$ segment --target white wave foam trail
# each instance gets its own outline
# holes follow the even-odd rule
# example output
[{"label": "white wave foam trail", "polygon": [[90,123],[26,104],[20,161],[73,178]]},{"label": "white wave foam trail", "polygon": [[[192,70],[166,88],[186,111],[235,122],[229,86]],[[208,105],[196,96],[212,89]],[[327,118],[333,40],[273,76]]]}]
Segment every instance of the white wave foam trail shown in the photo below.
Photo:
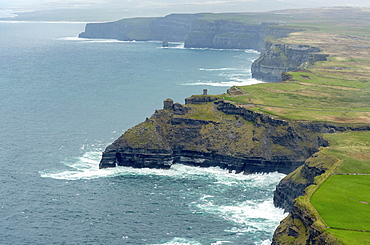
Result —
[{"label": "white wave foam trail", "polygon": [[176,46],[161,47],[159,48],[164,49],[181,49],[185,50],[187,48],[184,48],[184,43],[172,43],[176,45]]},{"label": "white wave foam trail", "polygon": [[85,152],[81,157],[74,157],[62,162],[67,168],[59,170],[46,170],[40,171],[41,177],[49,178],[70,180],[87,179],[91,179],[117,176],[124,175],[150,175],[165,176],[177,178],[194,179],[204,178],[209,179],[213,179],[215,184],[220,184],[225,186],[246,185],[252,188],[258,186],[274,186],[284,175],[279,173],[259,174],[254,174],[248,175],[229,173],[229,171],[218,167],[213,167],[205,168],[195,167],[178,164],[172,165],[170,170],[144,168],[140,169],[128,167],[119,167],[103,169],[99,169],[99,162],[101,158],[101,151],[98,150]]},{"label": "white wave foam trail", "polygon": [[232,68],[201,68],[198,70],[205,71],[235,71],[240,70],[242,69]]},{"label": "white wave foam trail", "polygon": [[[232,191],[236,191],[238,187],[241,193],[250,191],[260,193],[260,197],[255,197],[247,201],[248,197],[235,201],[233,197],[225,203],[223,200],[224,192],[214,193],[211,195],[205,195],[197,201],[193,203],[196,209],[209,214],[216,215],[231,222],[232,226],[227,232],[235,233],[240,236],[248,234],[253,234],[257,232],[268,232],[272,234],[279,222],[286,217],[286,215],[283,210],[274,207],[272,197],[271,197],[266,200],[266,196],[262,193],[267,192],[272,193],[272,192],[276,185],[285,175],[275,172],[276,173],[243,175],[237,174],[227,176],[219,174],[216,176],[217,180],[216,184],[233,187]],[[254,244],[268,244],[270,240],[257,242]]]},{"label": "white wave foam trail", "polygon": [[180,238],[176,237],[177,238],[173,238],[171,241],[162,243],[150,244],[153,245],[202,245],[202,244],[196,241],[189,240],[184,238]]},{"label": "white wave foam trail", "polygon": [[67,41],[77,41],[81,43],[135,43],[138,41],[125,41],[114,39],[99,39],[81,38],[76,36],[74,37],[65,37],[59,38],[56,40]]},{"label": "white wave foam trail", "polygon": [[255,54],[259,54],[260,52],[257,51],[252,49],[249,49],[245,50],[245,53]]},{"label": "white wave foam trail", "polygon": [[[92,179],[125,175],[150,175],[165,176],[177,178],[179,177],[191,179],[198,178],[209,178],[220,179],[223,183],[227,183],[228,175],[232,182],[234,178],[239,178],[243,179],[247,178],[246,175],[237,174],[231,174],[226,170],[217,167],[203,168],[201,172],[199,167],[188,166],[177,164],[173,165],[170,170],[156,169],[150,169],[146,168],[140,169],[128,167],[119,167],[103,169],[99,169],[99,163],[102,153],[98,150],[94,151],[85,152],[82,157],[73,157],[62,162],[68,169],[56,170],[45,170],[39,172],[42,177],[49,178],[70,180],[87,179]],[[85,149],[84,145],[81,149]]]},{"label": "white wave foam trail", "polygon": [[235,79],[232,81],[215,82],[211,81],[203,81],[184,83],[180,85],[192,86],[196,86],[194,85],[201,86],[215,86],[222,87],[241,86],[248,86],[250,85],[263,83],[265,82],[257,80],[255,79],[252,78],[248,79]]}]

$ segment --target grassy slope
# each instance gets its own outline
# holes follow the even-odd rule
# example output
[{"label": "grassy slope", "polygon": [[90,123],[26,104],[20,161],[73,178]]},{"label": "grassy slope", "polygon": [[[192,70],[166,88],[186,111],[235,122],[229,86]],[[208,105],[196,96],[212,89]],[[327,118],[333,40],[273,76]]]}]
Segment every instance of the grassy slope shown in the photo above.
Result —
[{"label": "grassy slope", "polygon": [[341,159],[341,163],[333,172],[329,177],[318,189],[312,196],[311,201],[328,227],[333,227],[327,230],[341,240],[345,244],[370,244],[370,175],[340,175],[345,173],[369,174],[370,158],[370,132],[359,132],[355,133],[333,134],[325,136],[330,140],[331,144],[327,152]]},{"label": "grassy slope", "polygon": [[[275,41],[288,44],[305,44],[321,48],[322,52],[330,55],[328,61],[307,64],[304,70],[291,72],[291,80],[277,84],[260,84],[252,86],[238,87],[245,94],[236,96],[223,95],[224,99],[236,102],[255,110],[292,120],[307,121],[320,121],[346,125],[353,124],[370,124],[370,28],[370,19],[369,10],[363,9],[348,10],[342,7],[332,12],[325,10],[311,12],[306,10],[300,11],[286,11],[275,20],[283,22],[289,16],[290,20],[283,25],[301,29],[305,31],[292,34],[286,38]],[[316,180],[317,186],[311,186],[306,191],[306,196],[298,199],[298,205],[304,205],[314,216],[319,217],[315,225],[333,234],[344,244],[370,244],[370,233],[324,228],[327,226],[344,229],[363,230],[370,231],[370,200],[368,194],[370,190],[370,176],[364,175],[330,175],[344,173],[370,173],[370,133],[357,133],[353,133],[327,135],[332,144],[326,149],[322,149],[322,153],[328,154],[338,159],[328,171]],[[217,15],[209,17],[217,20]]]},{"label": "grassy slope", "polygon": [[[293,34],[286,38],[278,40],[277,42],[289,44],[305,44],[321,48],[322,52],[330,55],[329,60],[324,62],[318,62],[313,65],[307,64],[304,70],[296,72],[290,72],[292,79],[286,82],[278,84],[262,84],[251,86],[239,87],[246,92],[244,96],[233,97],[225,96],[225,99],[237,102],[255,104],[255,110],[265,112],[285,118],[296,120],[323,121],[342,123],[370,123],[370,68],[370,29],[363,27],[370,24],[370,19],[367,15],[368,11],[346,10],[340,8],[330,13],[325,9],[313,13],[309,11],[302,12],[296,11],[286,11],[275,20],[282,23],[288,14],[290,18],[289,22],[281,26],[297,28],[304,30]],[[354,15],[354,18],[343,19],[344,17]]]}]

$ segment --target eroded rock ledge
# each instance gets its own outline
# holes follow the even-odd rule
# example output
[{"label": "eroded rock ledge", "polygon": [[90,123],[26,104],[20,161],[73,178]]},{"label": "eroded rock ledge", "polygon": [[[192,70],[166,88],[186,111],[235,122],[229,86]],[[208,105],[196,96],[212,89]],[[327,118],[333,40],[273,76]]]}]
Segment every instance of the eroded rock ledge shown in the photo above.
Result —
[{"label": "eroded rock ledge", "polygon": [[299,201],[297,198],[305,194],[306,188],[312,185],[316,185],[315,177],[322,175],[334,165],[338,159],[331,155],[325,153],[325,151],[319,151],[305,161],[305,164],[291,173],[282,180],[277,187],[274,193],[274,204],[285,209],[289,213],[288,217],[283,220],[277,228],[274,233],[272,245],[293,244],[299,245],[304,244],[320,245],[325,244],[331,245],[340,244],[336,238],[325,230],[326,227],[319,223],[318,217],[310,209],[310,204],[302,198]]},{"label": "eroded rock ledge", "polygon": [[322,125],[319,133],[317,127],[310,128],[301,124],[283,120],[255,112],[248,108],[223,101],[216,97],[208,96],[194,96],[187,99],[187,105],[182,105],[167,99],[164,103],[164,109],[156,111],[151,118],[127,131],[104,151],[100,164],[100,168],[120,166],[159,168],[170,168],[172,164],[180,163],[190,165],[206,167],[213,166],[219,166],[230,170],[234,170],[238,173],[265,172],[277,171],[285,173],[289,173],[299,166],[321,146],[326,146],[327,142],[319,135],[322,130],[329,130],[327,125]]},{"label": "eroded rock ledge", "polygon": [[260,57],[252,64],[251,72],[252,70],[252,77],[259,80],[270,82],[280,82],[287,79],[283,79],[282,74],[285,72],[291,71],[299,69],[304,69],[318,61],[323,61],[327,59],[328,55],[319,53],[322,51],[318,48],[306,45],[286,44],[275,44],[267,42],[266,45],[266,52],[261,53]]}]

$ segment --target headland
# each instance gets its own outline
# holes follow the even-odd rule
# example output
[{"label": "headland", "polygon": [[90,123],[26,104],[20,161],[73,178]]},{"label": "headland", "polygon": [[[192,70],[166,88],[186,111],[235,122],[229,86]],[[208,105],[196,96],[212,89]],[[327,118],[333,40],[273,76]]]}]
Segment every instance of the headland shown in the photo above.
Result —
[{"label": "headland", "polygon": [[101,168],[121,166],[160,168],[170,168],[172,164],[179,163],[205,167],[217,166],[242,173],[279,171],[289,174],[278,185],[274,194],[274,203],[291,214],[281,222],[274,235],[273,244],[370,244],[367,209],[370,202],[367,196],[370,176],[370,136],[370,68],[370,21],[369,8],[331,8],[288,10],[262,13],[171,15],[161,18],[138,18],[98,24],[88,24],[80,37],[89,38],[113,38],[121,40],[136,40],[183,41],[188,48],[256,49],[262,53],[252,66],[253,77],[270,83],[230,88],[227,93],[219,95],[196,95],[186,99],[185,104],[175,103],[170,99],[165,100],[163,109],[157,111],[142,123],[128,130],[105,150],[100,164]]}]

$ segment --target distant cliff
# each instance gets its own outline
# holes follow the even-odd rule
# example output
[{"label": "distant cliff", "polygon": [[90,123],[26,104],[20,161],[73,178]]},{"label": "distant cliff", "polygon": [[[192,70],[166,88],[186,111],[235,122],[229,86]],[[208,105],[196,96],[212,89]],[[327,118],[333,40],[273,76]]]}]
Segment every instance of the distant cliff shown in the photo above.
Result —
[{"label": "distant cliff", "polygon": [[319,49],[302,45],[283,45],[273,44],[269,41],[285,37],[290,33],[299,31],[299,29],[287,28],[275,22],[260,22],[252,20],[248,21],[238,21],[228,17],[219,16],[215,19],[210,18],[207,14],[172,14],[167,16],[159,18],[141,18],[125,19],[113,22],[105,23],[90,23],[86,25],[84,32],[78,36],[82,38],[104,38],[128,41],[136,40],[140,41],[154,40],[168,42],[183,42],[186,48],[241,49],[253,49],[259,51],[267,51],[252,65],[252,76],[257,79],[269,82],[278,82],[282,81],[282,73],[288,71],[294,70],[308,63],[312,63],[323,58],[323,56],[318,56]]},{"label": "distant cliff", "polygon": [[85,31],[78,36],[81,38],[91,38],[114,39],[125,41],[130,41],[134,40],[141,41],[155,40],[160,41],[184,42],[191,28],[194,21],[202,16],[198,14],[172,14],[164,17],[152,18],[138,18],[124,19],[117,21],[105,23],[88,23],[85,28]]},{"label": "distant cliff", "polygon": [[299,69],[306,69],[308,66],[313,64],[314,62],[327,60],[327,55],[318,53],[322,51],[318,48],[304,45],[275,44],[267,42],[266,45],[267,47],[265,52],[260,54],[260,56],[252,65],[251,72],[252,70],[252,77],[259,80],[271,82],[280,82],[283,80],[282,73]]},{"label": "distant cliff", "polygon": [[210,21],[200,19],[193,23],[191,31],[185,41],[185,47],[192,48],[204,48],[227,49],[253,49],[259,51],[265,50],[265,41],[269,39],[276,39],[285,37],[290,33],[299,30],[290,28],[285,28],[275,23],[271,23],[247,24],[242,22],[220,19],[222,20]]},{"label": "distant cliff", "polygon": [[260,51],[265,50],[265,41],[268,40],[281,38],[298,29],[286,28],[273,21],[271,23],[254,21],[240,21],[234,20],[229,17],[219,16],[215,19],[209,19],[209,14],[172,14],[164,17],[154,18],[141,18],[123,19],[118,21],[106,23],[91,23],[87,24],[84,32],[78,36],[82,38],[105,38],[123,40],[127,41],[134,40],[149,40],[166,41],[185,42],[185,47],[190,48],[239,49],[254,49]]}]

